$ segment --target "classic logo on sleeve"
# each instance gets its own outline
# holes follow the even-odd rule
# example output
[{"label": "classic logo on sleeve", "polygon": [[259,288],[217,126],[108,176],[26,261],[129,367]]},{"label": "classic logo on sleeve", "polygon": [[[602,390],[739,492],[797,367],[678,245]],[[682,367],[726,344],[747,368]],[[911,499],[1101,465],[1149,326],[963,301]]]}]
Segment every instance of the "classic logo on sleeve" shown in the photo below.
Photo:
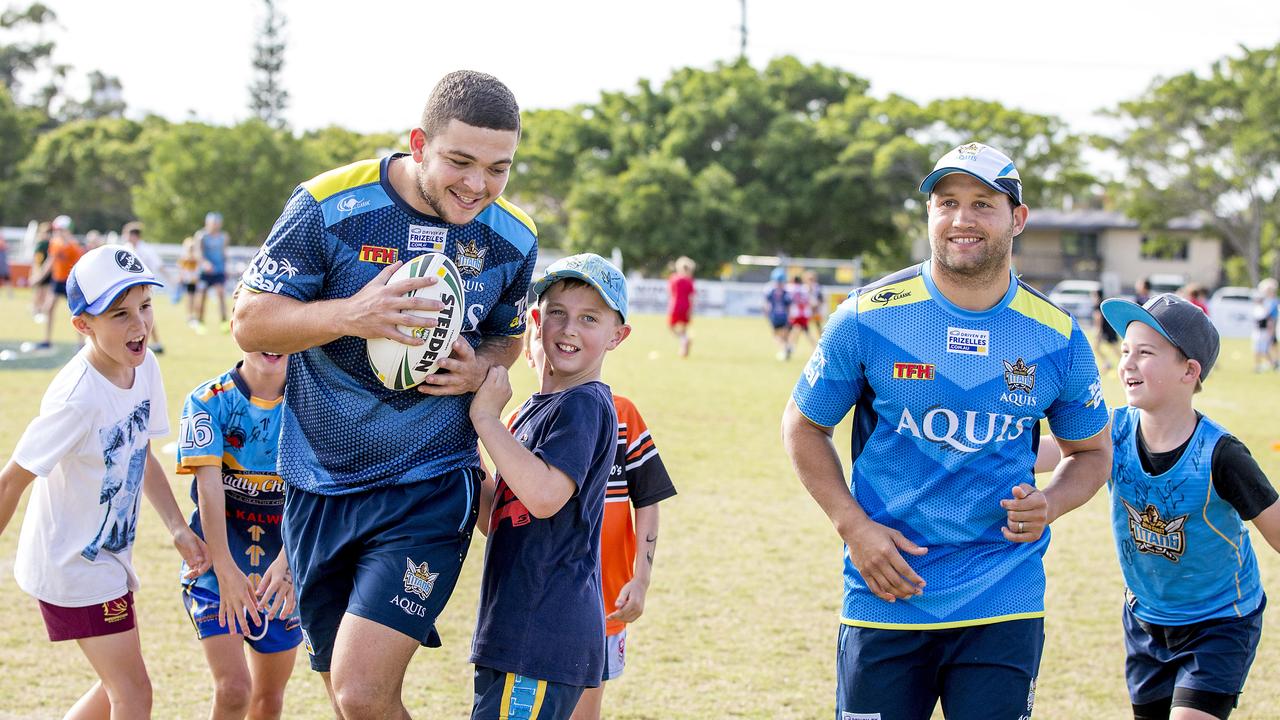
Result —
[{"label": "classic logo on sleeve", "polygon": [[984,356],[989,355],[990,339],[990,332],[986,330],[976,330],[952,327],[948,327],[947,331],[946,350],[950,353]]}]

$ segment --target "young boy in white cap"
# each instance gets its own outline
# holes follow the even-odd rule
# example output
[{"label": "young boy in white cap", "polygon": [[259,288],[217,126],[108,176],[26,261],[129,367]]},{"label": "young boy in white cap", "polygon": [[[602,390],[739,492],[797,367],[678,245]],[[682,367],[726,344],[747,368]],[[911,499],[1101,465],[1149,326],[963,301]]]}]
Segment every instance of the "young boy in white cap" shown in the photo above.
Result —
[{"label": "young boy in white cap", "polygon": [[1236,704],[1257,649],[1266,600],[1245,521],[1251,520],[1271,546],[1280,552],[1280,508],[1275,490],[1244,445],[1221,426],[1193,408],[1193,397],[1208,376],[1220,351],[1218,333],[1201,309],[1174,294],[1153,296],[1144,306],[1117,299],[1102,302],[1101,313],[1122,339],[1118,373],[1129,405],[1114,410],[1112,428],[1114,456],[1110,487],[1113,531],[1127,590],[1124,617],[1127,681],[1135,718],[1227,718]]},{"label": "young boy in white cap", "polygon": [[473,720],[538,717],[542,720],[569,719],[584,689],[600,685],[604,669],[605,628],[600,567],[601,528],[606,489],[617,447],[617,420],[611,389],[599,380],[605,355],[628,337],[626,280],[618,269],[596,254],[580,254],[554,262],[533,288],[538,300],[532,332],[545,353],[540,389],[521,406],[508,431],[500,416],[512,393],[505,366],[493,366],[471,402],[470,416],[480,440],[496,467],[495,479],[486,478],[481,497],[481,527],[488,535],[478,618],[471,660],[476,664]]},{"label": "young boy in white cap", "polygon": [[149,717],[151,707],[151,687],[141,652],[132,597],[139,584],[130,559],[138,521],[139,492],[145,494],[164,522],[185,562],[197,574],[208,568],[204,543],[187,527],[164,473],[149,447],[151,439],[169,434],[164,390],[156,359],[146,346],[152,322],[151,285],[161,285],[134,252],[120,246],[104,246],[85,254],[71,271],[65,287],[74,327],[89,342],[57,375],[44,395],[39,416],[31,422],[0,474],[0,533],[4,530],[27,486],[36,481],[22,529],[14,571],[19,586],[37,599],[51,641],[75,639],[100,679],[67,713],[67,717]]}]

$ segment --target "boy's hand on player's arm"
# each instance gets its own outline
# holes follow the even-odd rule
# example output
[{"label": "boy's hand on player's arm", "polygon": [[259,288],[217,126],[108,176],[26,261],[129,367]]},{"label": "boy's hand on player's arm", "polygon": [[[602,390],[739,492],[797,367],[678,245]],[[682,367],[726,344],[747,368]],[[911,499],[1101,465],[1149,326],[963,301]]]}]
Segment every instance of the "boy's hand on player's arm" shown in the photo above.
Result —
[{"label": "boy's hand on player's arm", "polygon": [[11,459],[0,472],[0,534],[2,534],[13,514],[25,490],[34,480],[37,476],[24,468]]},{"label": "boy's hand on player's arm", "polygon": [[501,420],[501,414],[513,393],[510,383],[507,368],[500,366],[491,366],[487,371],[485,378],[473,396],[469,411],[471,419],[479,434],[482,424],[486,425],[486,430],[490,430],[495,420],[502,428],[502,432],[508,434]]},{"label": "boy's hand on player's arm", "polygon": [[266,618],[277,617],[283,620],[293,613],[296,603],[296,598],[292,575],[288,566],[284,548],[270,565],[259,583],[256,596],[260,607],[266,606]]},{"label": "boy's hand on player's arm", "polygon": [[622,587],[614,604],[617,609],[605,617],[608,619],[628,623],[637,620],[643,613],[649,583],[647,578],[634,577]]}]

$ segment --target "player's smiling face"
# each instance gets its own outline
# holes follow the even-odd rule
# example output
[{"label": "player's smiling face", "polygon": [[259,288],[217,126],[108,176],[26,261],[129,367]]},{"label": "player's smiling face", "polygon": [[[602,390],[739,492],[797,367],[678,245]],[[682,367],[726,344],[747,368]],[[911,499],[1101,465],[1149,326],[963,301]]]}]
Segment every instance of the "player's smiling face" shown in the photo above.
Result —
[{"label": "player's smiling face", "polygon": [[469,222],[502,193],[508,180],[518,142],[518,132],[475,127],[454,119],[436,137],[428,138],[421,129],[412,130],[410,140],[414,161],[418,163],[417,184],[420,197],[438,217],[452,224],[464,224]]},{"label": "player's smiling face", "polygon": [[131,375],[132,369],[139,367],[145,359],[148,338],[153,326],[153,315],[150,285],[136,285],[123,292],[104,312],[96,316],[86,315],[77,316],[74,321],[77,330],[92,339],[89,360],[104,376],[114,380]]},{"label": "player's smiling face", "polygon": [[1009,196],[993,189],[968,174],[956,172],[945,176],[934,186],[928,201],[929,232],[933,261],[944,271],[956,276],[985,279],[1006,270],[1011,258],[1012,239],[1024,228],[1027,212],[1024,206],[1013,208]]},{"label": "player's smiling face", "polygon": [[1155,329],[1143,322],[1130,322],[1121,344],[1118,376],[1124,389],[1127,404],[1151,412],[1171,402],[1182,403],[1194,390],[1199,372],[1199,364],[1189,360],[1170,342]]},{"label": "player's smiling face", "polygon": [[540,321],[538,333],[544,355],[543,392],[553,392],[592,380],[598,379],[605,352],[614,348],[626,338],[631,330],[593,287],[576,284],[568,288],[564,282],[558,282],[544,292],[540,302]]}]

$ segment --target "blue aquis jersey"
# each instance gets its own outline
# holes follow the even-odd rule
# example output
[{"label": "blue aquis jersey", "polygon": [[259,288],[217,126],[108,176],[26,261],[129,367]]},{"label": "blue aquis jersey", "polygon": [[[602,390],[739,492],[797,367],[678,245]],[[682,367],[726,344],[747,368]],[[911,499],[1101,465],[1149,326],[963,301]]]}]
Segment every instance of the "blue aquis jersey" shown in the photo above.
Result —
[{"label": "blue aquis jersey", "polygon": [[928,261],[855,291],[834,314],[792,395],[803,415],[819,426],[834,427],[853,409],[851,493],[873,521],[896,529],[929,551],[923,556],[902,555],[926,582],[922,596],[890,603],[873,596],[845,553],[843,622],[855,626],[910,629],[937,629],[1043,616],[1044,575],[1042,557],[1048,545],[1048,531],[1037,543],[1013,544],[1001,535],[1008,516],[999,504],[1019,482],[1034,483],[1033,469],[1039,421],[1046,416],[1055,435],[1068,440],[1084,440],[1104,430],[1108,418],[1090,345],[1071,316],[1011,275],[1009,290],[995,307],[978,313],[960,308],[946,300],[933,284]]},{"label": "blue aquis jersey", "polygon": [[1248,530],[1238,512],[1216,492],[1210,471],[1215,447],[1229,433],[1207,417],[1201,417],[1186,449],[1173,467],[1161,475],[1151,476],[1142,467],[1138,445],[1139,410],[1128,406],[1117,409],[1113,420],[1114,461],[1108,485],[1111,494],[1113,534],[1133,613],[1144,621],[1161,625],[1185,625],[1211,619],[1241,617],[1255,611],[1264,599],[1258,567]]},{"label": "blue aquis jersey", "polygon": [[[519,336],[524,332],[523,311],[537,253],[536,229],[530,217],[501,197],[466,225],[453,225],[416,211],[394,192],[388,176],[389,163],[398,155],[355,163],[323,174],[297,187],[263,247],[244,273],[243,284],[252,291],[282,294],[305,302],[349,297],[359,291],[388,264],[430,252],[444,253],[456,263],[464,281],[466,304],[462,336],[476,347],[484,336]],[[369,367],[365,339],[349,336],[290,356],[279,461],[282,476],[289,485],[320,494],[339,495],[379,486],[422,482],[463,466],[478,466],[477,438],[467,416],[471,395],[432,397],[416,391],[386,390]]]},{"label": "blue aquis jersey", "polygon": [[[195,389],[186,399],[181,420],[178,450],[178,473],[193,474],[199,466],[219,467],[225,500],[225,520],[229,550],[241,571],[256,582],[282,550],[281,521],[284,498],[284,486],[276,471],[277,445],[279,437],[282,399],[266,400],[252,396],[252,390],[241,376],[238,367]],[[191,528],[203,538],[205,523],[224,519],[202,518],[199,509],[198,485],[193,477],[190,494],[196,505],[190,520]],[[183,581],[217,592],[219,587],[214,572],[210,570],[192,581]]]}]

